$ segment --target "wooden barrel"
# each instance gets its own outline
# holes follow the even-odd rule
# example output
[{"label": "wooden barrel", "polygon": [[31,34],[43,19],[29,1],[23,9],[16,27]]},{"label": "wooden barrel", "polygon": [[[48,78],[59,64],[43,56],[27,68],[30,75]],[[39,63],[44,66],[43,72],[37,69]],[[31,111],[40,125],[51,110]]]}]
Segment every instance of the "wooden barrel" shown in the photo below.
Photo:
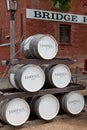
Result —
[{"label": "wooden barrel", "polygon": [[61,99],[61,105],[63,109],[66,113],[69,113],[75,115],[79,114],[83,109],[84,107],[84,103],[85,105],[84,101],[84,97],[79,93],[72,91],[74,92],[71,92],[64,94],[62,98]]},{"label": "wooden barrel", "polygon": [[15,75],[18,69],[24,65],[22,64],[18,64],[14,66],[10,69],[9,68],[8,77],[9,81],[13,87],[18,88],[16,89],[20,89],[20,87],[16,85],[15,79]]},{"label": "wooden barrel", "polygon": [[45,34],[38,34],[31,36],[24,40],[21,44],[21,51],[23,55],[27,58],[29,58],[31,56],[37,58],[41,58],[47,60],[53,59],[56,55],[58,51],[58,44],[54,37],[48,34],[44,35]]},{"label": "wooden barrel", "polygon": [[47,81],[53,85],[58,88],[63,88],[67,87],[68,83],[69,84],[71,80],[71,74],[70,70],[68,66],[64,64],[60,64],[52,66],[48,65],[41,65],[42,69],[44,70]]},{"label": "wooden barrel", "polygon": [[18,67],[16,66],[12,68],[11,69],[9,72],[9,79],[11,84],[15,87],[19,89],[21,89],[25,91],[31,92],[35,92],[41,89],[43,86],[45,82],[45,75],[42,69],[37,65],[31,64],[27,64],[29,65],[22,65],[21,68],[18,64]]},{"label": "wooden barrel", "polygon": [[60,105],[58,99],[54,96],[50,94],[46,94],[46,95],[36,98],[34,98],[32,99],[30,104],[31,112],[31,113],[35,114],[39,117],[45,120],[51,120],[56,117],[59,111]]},{"label": "wooden barrel", "polygon": [[19,126],[25,123],[28,119],[30,115],[30,108],[27,102],[23,99],[17,98],[16,98],[9,100],[5,100],[1,101],[0,106],[0,119],[5,122],[11,125],[15,126]]},{"label": "wooden barrel", "polygon": [[20,50],[21,48],[21,53],[27,58],[34,57],[30,48],[30,43],[33,37],[34,36],[31,36],[29,37],[24,40],[23,41],[21,44]]}]

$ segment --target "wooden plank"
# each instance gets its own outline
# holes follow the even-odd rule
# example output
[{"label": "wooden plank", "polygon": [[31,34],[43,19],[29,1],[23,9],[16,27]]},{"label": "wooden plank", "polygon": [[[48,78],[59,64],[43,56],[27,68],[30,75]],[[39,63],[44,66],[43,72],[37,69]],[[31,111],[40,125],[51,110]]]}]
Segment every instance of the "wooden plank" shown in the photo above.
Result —
[{"label": "wooden plank", "polygon": [[36,59],[28,59],[14,60],[10,63],[14,65],[17,64],[53,64],[51,65],[56,64],[74,64],[75,63],[72,59],[66,58],[57,58],[50,60]]},{"label": "wooden plank", "polygon": [[78,84],[72,84],[74,83],[71,84],[70,83],[67,87],[62,89],[58,88],[54,88],[42,89],[38,91],[33,93],[20,91],[14,92],[13,90],[13,93],[11,89],[11,93],[9,90],[9,92],[5,92],[4,94],[4,90],[2,90],[3,94],[4,95],[0,95],[0,100],[9,99],[10,99],[18,97],[22,98],[23,97],[30,97],[41,96],[47,94],[59,94],[68,92],[73,91],[80,90],[84,90],[86,87],[82,85]]}]

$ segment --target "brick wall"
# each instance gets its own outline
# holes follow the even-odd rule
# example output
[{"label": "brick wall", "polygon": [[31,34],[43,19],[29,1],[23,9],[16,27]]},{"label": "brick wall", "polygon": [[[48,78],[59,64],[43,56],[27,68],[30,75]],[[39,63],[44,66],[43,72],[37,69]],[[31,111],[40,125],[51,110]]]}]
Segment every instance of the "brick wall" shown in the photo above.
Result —
[{"label": "brick wall", "polygon": [[[25,10],[27,8],[44,10],[53,11],[57,11],[52,8],[52,4],[50,0],[20,0],[18,2],[18,9],[16,13],[15,14],[15,27],[16,45],[16,53],[18,50],[17,57],[22,57],[22,56],[19,50],[20,50],[20,47],[21,41],[31,35],[39,33],[48,34],[50,34],[54,36],[58,42],[59,43],[59,38],[58,34],[59,26],[60,22],[46,21],[38,20],[34,20],[26,19]],[[71,25],[71,45],[68,46],[59,44],[59,49],[57,56],[58,57],[67,57],[75,59],[79,62],[84,62],[84,61],[87,57],[87,25],[85,24],[79,24],[63,23]],[[10,17],[9,13],[6,8],[6,5],[5,0],[3,0],[0,4],[0,31],[1,29],[0,38],[0,44],[5,43],[9,43],[10,41],[10,26],[9,21]],[[71,0],[70,4],[71,6],[69,13],[79,14],[84,15],[86,14],[86,11],[81,0]],[[10,51],[10,46],[6,47],[0,47],[0,60],[5,59],[9,59]]]}]

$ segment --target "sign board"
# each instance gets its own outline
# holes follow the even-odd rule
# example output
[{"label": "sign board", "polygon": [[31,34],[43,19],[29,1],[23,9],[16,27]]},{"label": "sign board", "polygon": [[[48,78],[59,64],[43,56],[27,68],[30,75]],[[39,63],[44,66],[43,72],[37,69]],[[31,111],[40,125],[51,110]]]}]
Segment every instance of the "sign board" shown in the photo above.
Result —
[{"label": "sign board", "polygon": [[56,12],[43,10],[31,9],[26,9],[26,18],[33,19],[45,20],[54,21],[68,22],[73,23],[87,24],[87,16],[85,15],[81,15],[66,13]]}]

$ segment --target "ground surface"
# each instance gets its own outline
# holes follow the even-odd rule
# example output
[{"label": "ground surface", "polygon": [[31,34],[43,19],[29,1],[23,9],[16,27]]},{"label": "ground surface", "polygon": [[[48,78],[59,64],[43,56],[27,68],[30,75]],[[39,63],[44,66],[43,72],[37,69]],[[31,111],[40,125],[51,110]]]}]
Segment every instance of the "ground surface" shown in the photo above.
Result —
[{"label": "ground surface", "polygon": [[40,124],[36,126],[31,126],[26,128],[20,129],[23,130],[81,130],[79,129],[83,130],[87,130],[87,115],[86,117],[81,119],[75,118],[77,119],[72,119],[68,120],[70,119],[60,120],[61,121],[57,120],[50,123],[42,124],[43,125]]},{"label": "ground surface", "polygon": [[21,127],[20,128],[8,126],[4,126],[0,128],[0,130],[87,130],[87,110],[86,112],[82,113],[84,112],[80,113],[80,115],[75,117],[64,115],[66,116],[60,117],[62,116],[57,117],[52,121],[50,122],[46,122],[41,120],[37,120],[30,122],[32,121],[29,121]]}]

